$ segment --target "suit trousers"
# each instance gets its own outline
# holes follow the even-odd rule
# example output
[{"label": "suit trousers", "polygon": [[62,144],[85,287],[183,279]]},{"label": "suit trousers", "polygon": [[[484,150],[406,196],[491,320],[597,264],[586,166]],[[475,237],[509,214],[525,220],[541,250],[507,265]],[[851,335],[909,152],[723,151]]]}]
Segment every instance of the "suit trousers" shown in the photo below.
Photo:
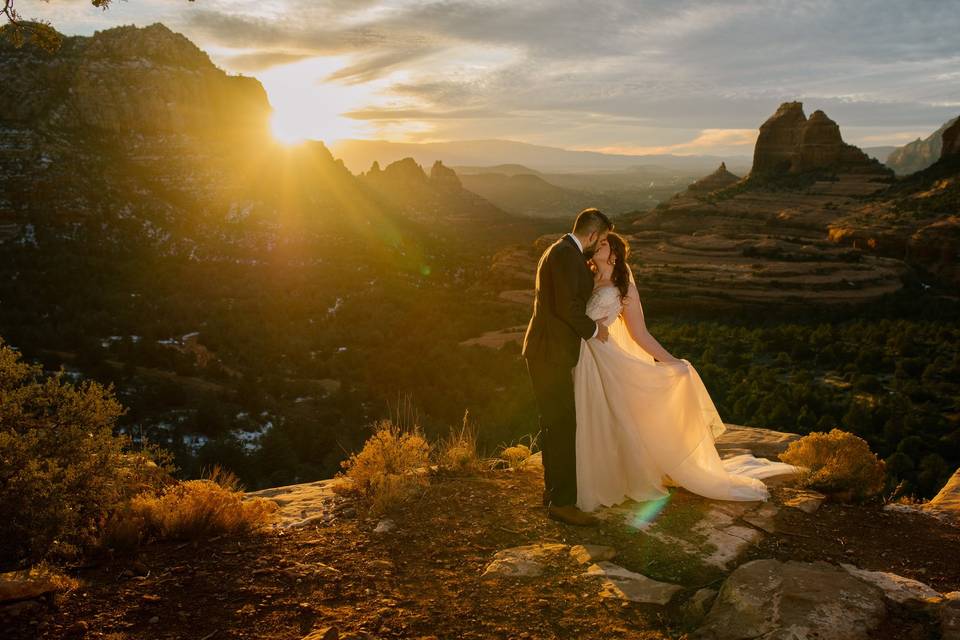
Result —
[{"label": "suit trousers", "polygon": [[573,367],[537,359],[527,359],[527,365],[538,407],[545,489],[543,499],[544,505],[564,506],[573,505],[577,502],[576,471],[576,412],[573,379]]}]

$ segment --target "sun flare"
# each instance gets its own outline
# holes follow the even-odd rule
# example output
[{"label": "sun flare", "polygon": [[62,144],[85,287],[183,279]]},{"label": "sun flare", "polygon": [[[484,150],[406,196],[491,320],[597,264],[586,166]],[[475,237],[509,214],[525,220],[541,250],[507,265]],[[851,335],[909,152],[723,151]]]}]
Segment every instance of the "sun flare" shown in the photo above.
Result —
[{"label": "sun flare", "polygon": [[343,64],[341,60],[329,58],[314,58],[272,68],[259,75],[274,110],[271,120],[271,130],[277,140],[285,144],[295,144],[308,140],[321,140],[327,143],[346,138],[366,137],[366,123],[343,115],[376,102],[377,87],[371,84],[353,85],[324,81],[329,75]]}]

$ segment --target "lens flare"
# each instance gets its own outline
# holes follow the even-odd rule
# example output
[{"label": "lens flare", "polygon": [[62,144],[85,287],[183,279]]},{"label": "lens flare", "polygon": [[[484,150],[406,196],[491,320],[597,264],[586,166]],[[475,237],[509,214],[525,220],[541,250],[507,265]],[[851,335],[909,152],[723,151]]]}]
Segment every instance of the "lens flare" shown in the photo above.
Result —
[{"label": "lens flare", "polygon": [[633,512],[627,519],[628,524],[634,528],[641,529],[646,528],[667,505],[671,496],[669,494],[661,498],[640,503],[634,508]]}]

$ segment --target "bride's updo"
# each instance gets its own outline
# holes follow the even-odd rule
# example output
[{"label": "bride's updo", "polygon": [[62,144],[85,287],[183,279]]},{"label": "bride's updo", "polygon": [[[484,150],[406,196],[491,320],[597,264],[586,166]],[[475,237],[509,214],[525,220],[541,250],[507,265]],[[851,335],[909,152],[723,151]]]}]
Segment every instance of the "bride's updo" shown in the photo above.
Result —
[{"label": "bride's updo", "polygon": [[630,271],[627,261],[630,251],[627,241],[624,237],[616,233],[610,232],[607,237],[611,257],[615,259],[611,276],[611,281],[618,289],[620,293],[621,299],[626,297],[628,293],[630,282]]}]

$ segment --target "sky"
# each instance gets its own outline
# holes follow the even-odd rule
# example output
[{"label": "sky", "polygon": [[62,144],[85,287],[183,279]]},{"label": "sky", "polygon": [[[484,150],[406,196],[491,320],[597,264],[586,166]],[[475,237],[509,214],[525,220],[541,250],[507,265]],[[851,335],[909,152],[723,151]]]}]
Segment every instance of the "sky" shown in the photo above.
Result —
[{"label": "sky", "polygon": [[274,108],[274,129],[280,137],[324,139],[361,138],[414,142],[501,138],[558,147],[636,154],[649,153],[751,155],[758,126],[784,101],[801,100],[808,115],[819,108],[839,123],[845,140],[860,146],[900,145],[927,135],[960,112],[960,20],[956,1],[849,0],[729,1],[698,2],[679,0],[540,1],[206,0],[115,0],[106,12],[83,0],[19,0],[16,6],[24,18],[46,18],[62,33],[84,35],[112,26],[161,22],[192,39],[226,72],[253,75],[263,82]]}]

